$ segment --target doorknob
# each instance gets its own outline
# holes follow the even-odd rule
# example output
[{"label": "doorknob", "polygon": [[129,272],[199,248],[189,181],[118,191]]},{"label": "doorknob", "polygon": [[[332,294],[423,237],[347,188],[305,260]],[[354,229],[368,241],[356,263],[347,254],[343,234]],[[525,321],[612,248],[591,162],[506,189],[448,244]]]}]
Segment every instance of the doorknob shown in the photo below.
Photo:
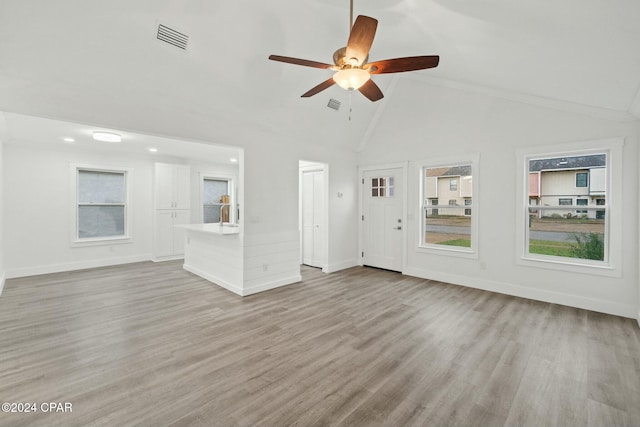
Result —
[{"label": "doorknob", "polygon": [[394,228],[397,230],[402,230],[402,227],[400,226],[398,226]]}]

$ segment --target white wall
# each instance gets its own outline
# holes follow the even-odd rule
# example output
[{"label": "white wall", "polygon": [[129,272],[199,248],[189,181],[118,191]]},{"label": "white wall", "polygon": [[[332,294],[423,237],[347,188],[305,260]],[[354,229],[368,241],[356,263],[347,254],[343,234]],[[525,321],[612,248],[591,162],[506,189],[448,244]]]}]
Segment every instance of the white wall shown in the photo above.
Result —
[{"label": "white wall", "polygon": [[[6,232],[2,241],[7,250],[4,259],[8,278],[147,260],[151,258],[152,248],[152,204],[153,166],[154,162],[189,163],[188,160],[154,155],[138,155],[81,150],[72,146],[55,148],[12,142],[4,145],[4,175],[6,182],[3,200],[5,208],[4,224]],[[132,242],[116,244],[81,247],[71,247],[72,222],[71,211],[75,197],[71,190],[70,163],[131,168],[131,207],[132,217],[131,230]],[[199,162],[192,170],[192,174],[201,169],[214,170],[223,166]],[[192,178],[192,189],[196,196],[199,190],[197,178]],[[192,201],[197,208],[197,199]]]},{"label": "white wall", "polygon": [[0,294],[1,296],[5,281],[6,276],[5,272],[4,253],[5,241],[3,231],[3,223],[4,202],[3,191],[5,179],[4,178],[3,153],[4,145],[3,146],[4,122],[2,113],[0,113]]},{"label": "white wall", "polygon": [[[376,128],[359,157],[359,164],[363,166],[409,160],[407,269],[404,273],[536,299],[549,301],[632,317],[636,317],[638,296],[638,190],[638,128],[635,122],[615,122],[551,108],[536,106],[464,90],[426,84],[410,86],[401,78]],[[623,242],[623,256],[620,277],[609,277],[521,266],[516,263],[516,216],[521,215],[516,198],[516,177],[521,171],[516,160],[516,151],[553,144],[612,138],[625,136],[622,193],[617,208],[622,210]],[[479,194],[473,198],[480,206],[473,213],[479,216],[479,259],[466,259],[417,251],[419,210],[418,160],[467,154],[479,153]]]},{"label": "white wall", "polygon": [[[7,183],[4,196],[5,210],[5,245],[12,249],[6,253],[5,260],[8,277],[15,277],[145,260],[150,259],[152,243],[152,159],[130,155],[99,153],[57,147],[53,149],[29,147],[11,143],[5,145],[5,155],[4,164]],[[131,181],[131,243],[81,247],[71,247],[72,221],[71,214],[75,196],[71,190],[71,163],[132,168]]]},{"label": "white wall", "polygon": [[[357,182],[356,155],[349,150],[319,144],[311,146],[296,141],[288,143],[275,141],[271,138],[264,138],[259,140],[239,141],[244,148],[244,164],[245,210],[244,223],[246,235],[255,236],[265,234],[273,234],[273,246],[290,244],[294,233],[298,242],[295,258],[299,264],[298,189],[299,159],[329,164],[329,216],[327,222],[329,229],[328,254],[328,271],[335,271],[357,265],[356,255],[357,249]],[[338,197],[339,191],[344,196]],[[282,241],[279,240],[278,235],[282,236]]]}]

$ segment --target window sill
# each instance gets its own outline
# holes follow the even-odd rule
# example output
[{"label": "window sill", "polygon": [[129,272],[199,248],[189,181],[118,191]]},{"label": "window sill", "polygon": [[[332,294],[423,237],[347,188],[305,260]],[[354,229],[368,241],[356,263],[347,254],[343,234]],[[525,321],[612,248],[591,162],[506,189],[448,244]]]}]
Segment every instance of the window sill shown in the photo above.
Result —
[{"label": "window sill", "polygon": [[71,243],[71,247],[78,247],[99,246],[108,245],[121,244],[132,243],[132,238],[128,236],[119,236],[117,237],[102,238],[84,239],[77,239]]},{"label": "window sill", "polygon": [[621,277],[621,270],[613,266],[609,263],[603,262],[599,262],[592,264],[583,263],[576,259],[576,261],[562,259],[559,257],[543,257],[545,256],[536,257],[522,256],[516,259],[516,264],[527,267],[544,268],[559,271],[611,277]]},{"label": "window sill", "polygon": [[448,246],[444,245],[420,245],[416,248],[416,252],[421,253],[436,255],[448,256],[471,259],[478,259],[477,251],[468,248]]}]

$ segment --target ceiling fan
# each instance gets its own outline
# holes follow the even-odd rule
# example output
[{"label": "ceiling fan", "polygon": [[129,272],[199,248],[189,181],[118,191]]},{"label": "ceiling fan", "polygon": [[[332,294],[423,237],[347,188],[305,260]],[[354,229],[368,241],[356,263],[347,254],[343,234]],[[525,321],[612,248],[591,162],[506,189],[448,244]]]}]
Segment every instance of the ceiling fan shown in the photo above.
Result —
[{"label": "ceiling fan", "polygon": [[334,65],[308,60],[277,55],[269,55],[270,60],[323,69],[329,69],[337,71],[332,77],[304,93],[301,97],[310,97],[336,84],[349,91],[357,90],[371,101],[378,101],[384,97],[381,90],[371,79],[371,74],[386,74],[419,70],[437,67],[439,60],[438,55],[403,57],[376,61],[368,63],[368,54],[373,42],[378,23],[376,19],[362,15],[358,16],[353,24],[353,0],[350,1],[350,33],[346,47],[338,49],[333,55]]}]

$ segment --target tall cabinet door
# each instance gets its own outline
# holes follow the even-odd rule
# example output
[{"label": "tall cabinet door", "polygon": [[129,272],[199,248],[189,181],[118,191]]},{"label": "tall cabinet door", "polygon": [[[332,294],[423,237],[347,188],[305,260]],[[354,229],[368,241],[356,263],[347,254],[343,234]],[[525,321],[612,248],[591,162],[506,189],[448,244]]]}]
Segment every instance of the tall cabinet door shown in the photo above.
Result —
[{"label": "tall cabinet door", "polygon": [[175,204],[174,195],[175,187],[174,180],[175,182],[173,171],[175,166],[170,164],[156,163],[155,168],[154,186],[155,190],[155,209],[173,209]]},{"label": "tall cabinet door", "polygon": [[155,207],[154,230],[154,249],[153,256],[154,260],[171,259],[179,258],[184,255],[184,230],[174,226],[190,223],[190,170],[189,166],[176,164],[156,163],[154,181],[154,203]]},{"label": "tall cabinet door", "polygon": [[155,192],[155,209],[190,209],[190,166],[160,163],[155,163],[155,170],[154,184]]},{"label": "tall cabinet door", "polygon": [[185,230],[181,228],[174,226],[179,225],[184,225],[190,223],[190,215],[189,211],[174,211],[173,226],[173,255],[184,255],[185,239]]},{"label": "tall cabinet door", "polygon": [[155,214],[155,236],[154,243],[155,241],[154,256],[157,257],[166,257],[174,255],[174,235],[173,231],[174,219],[174,212],[169,210],[157,210]]},{"label": "tall cabinet door", "polygon": [[174,179],[174,190],[173,188],[175,209],[190,209],[190,169],[188,166],[178,165],[174,165],[173,177]]}]

